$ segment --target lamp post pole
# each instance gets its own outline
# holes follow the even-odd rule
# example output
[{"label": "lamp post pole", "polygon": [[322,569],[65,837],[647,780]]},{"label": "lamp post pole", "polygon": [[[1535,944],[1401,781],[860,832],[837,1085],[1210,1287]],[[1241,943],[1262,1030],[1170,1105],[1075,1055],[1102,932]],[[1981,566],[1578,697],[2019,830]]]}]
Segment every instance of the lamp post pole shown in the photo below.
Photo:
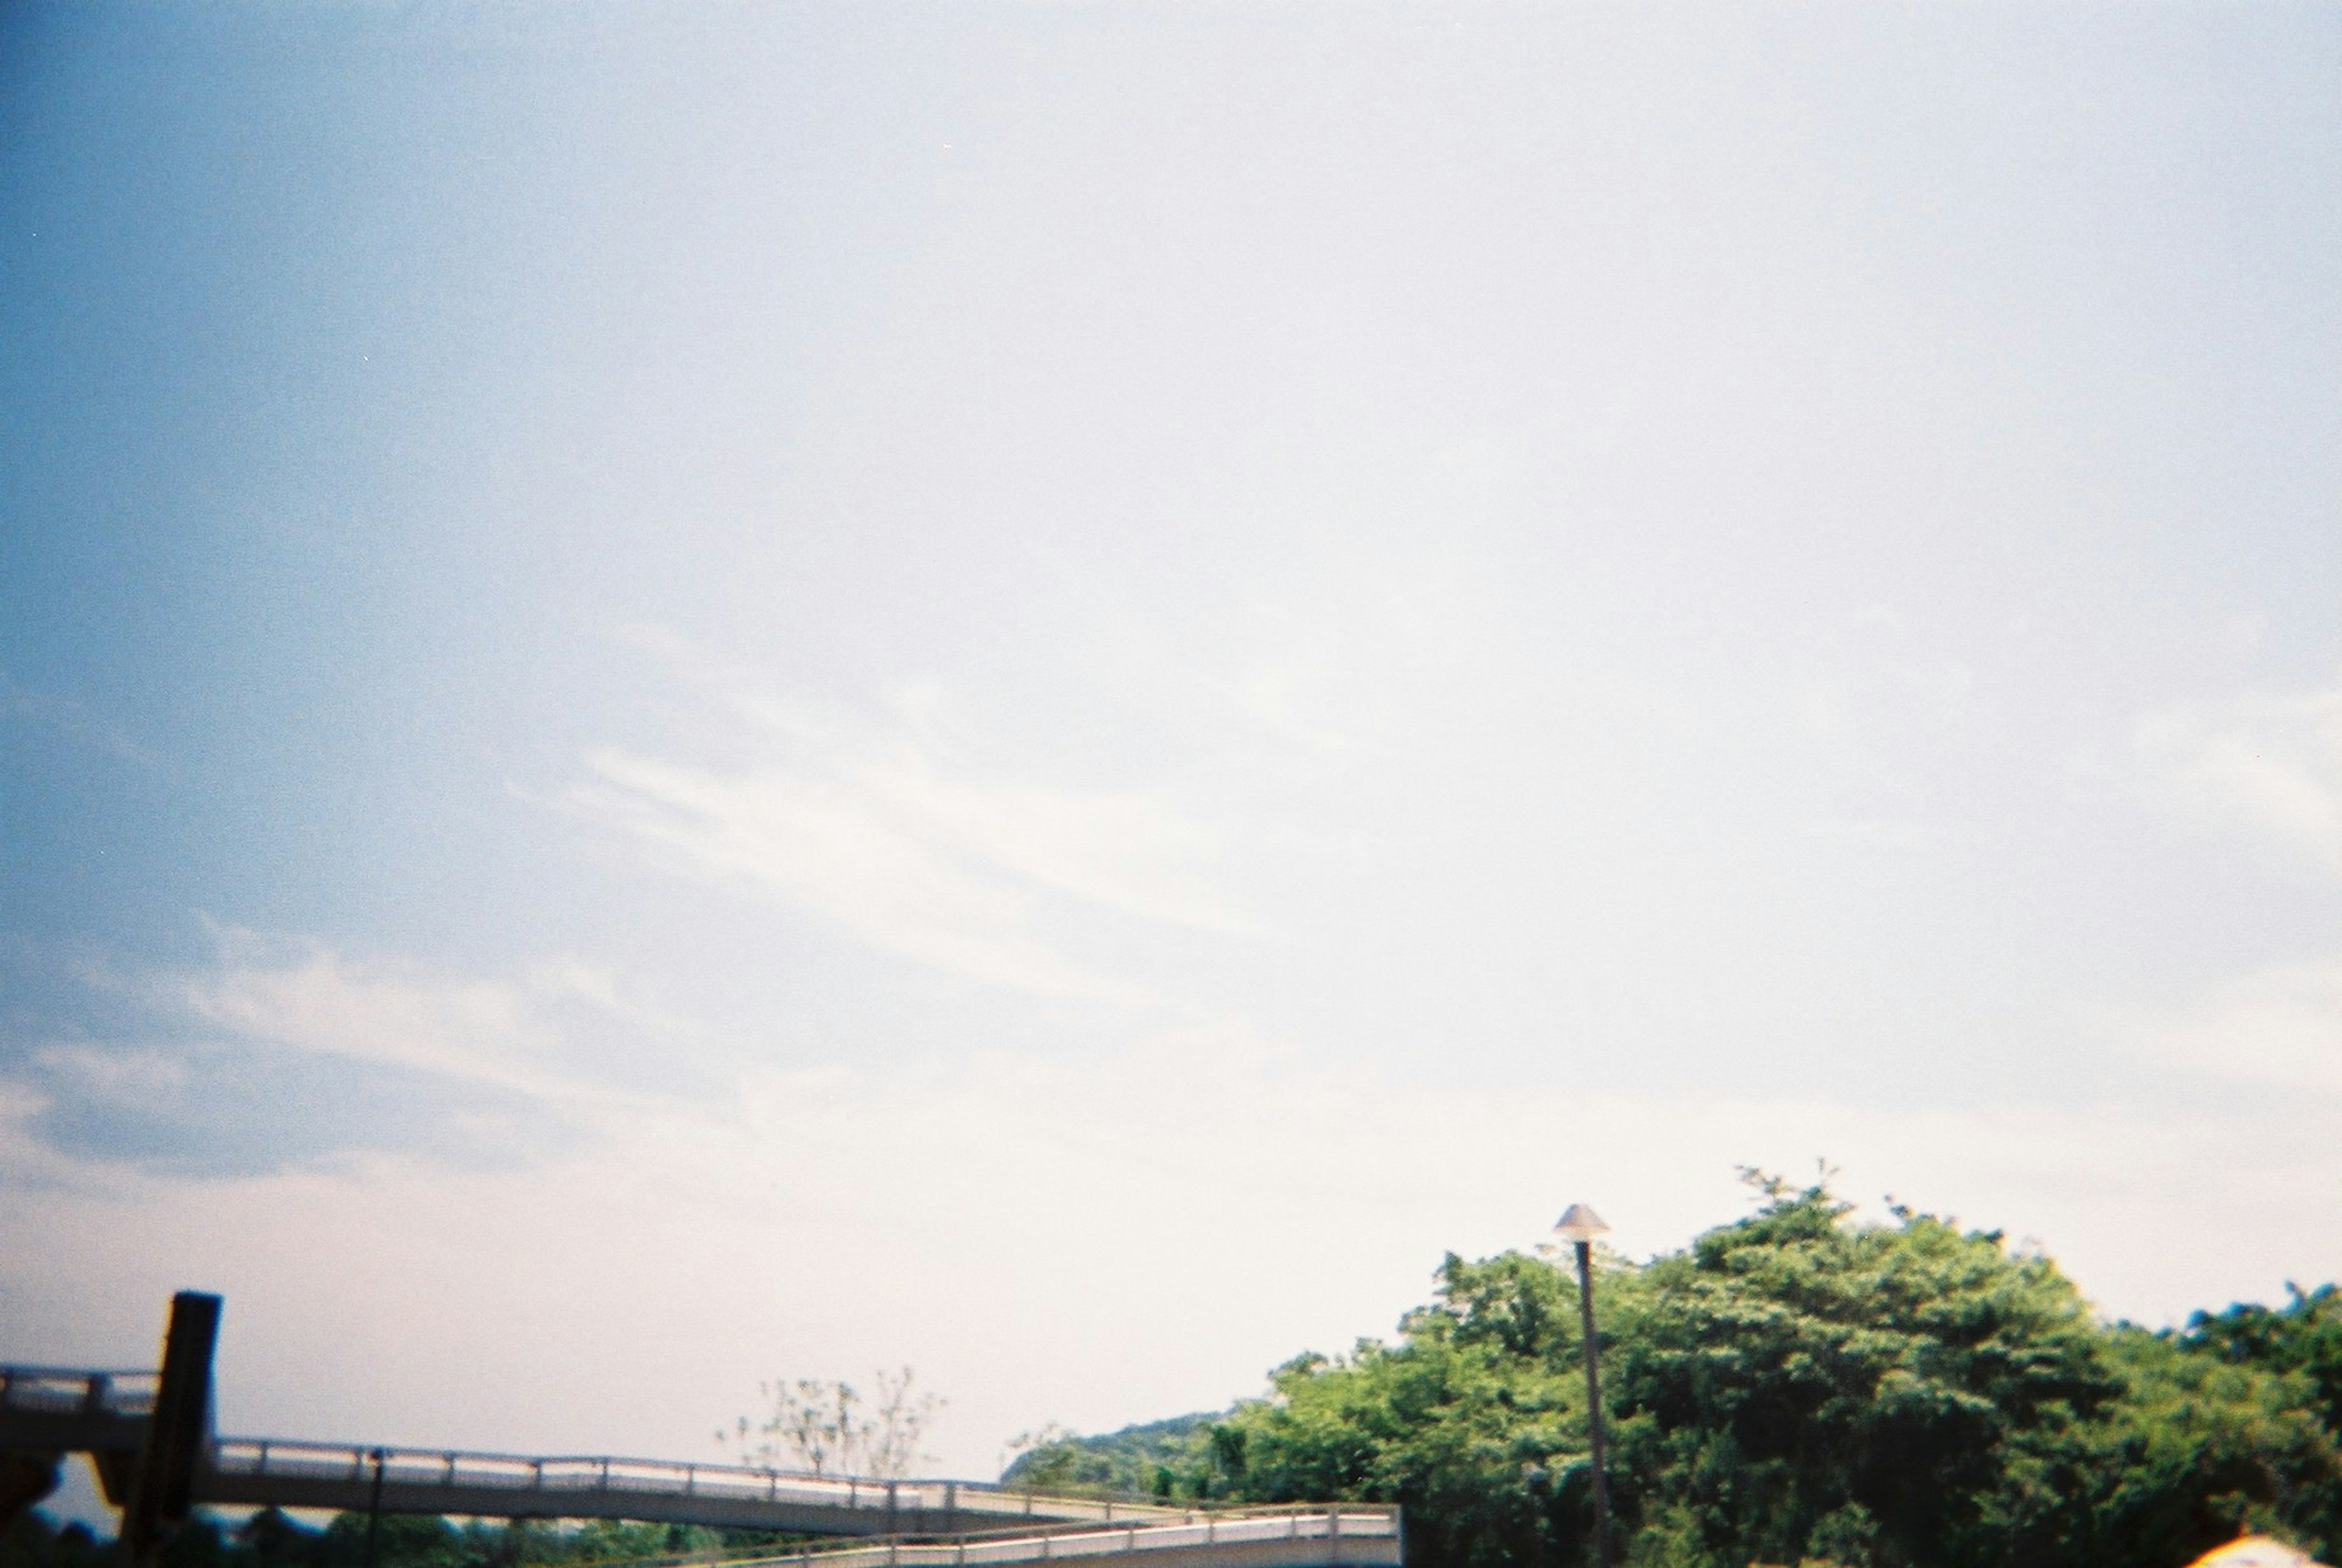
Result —
[{"label": "lamp post pole", "polygon": [[1610,1531],[1601,1397],[1598,1373],[1598,1353],[1591,1292],[1591,1247],[1593,1237],[1610,1229],[1588,1205],[1573,1203],[1556,1224],[1556,1232],[1573,1245],[1577,1266],[1592,1469],[1596,1568],[1611,1568]]},{"label": "lamp post pole", "polygon": [[377,1446],[369,1453],[374,1468],[364,1554],[364,1568],[376,1568],[376,1554],[386,1467],[386,1451]]}]

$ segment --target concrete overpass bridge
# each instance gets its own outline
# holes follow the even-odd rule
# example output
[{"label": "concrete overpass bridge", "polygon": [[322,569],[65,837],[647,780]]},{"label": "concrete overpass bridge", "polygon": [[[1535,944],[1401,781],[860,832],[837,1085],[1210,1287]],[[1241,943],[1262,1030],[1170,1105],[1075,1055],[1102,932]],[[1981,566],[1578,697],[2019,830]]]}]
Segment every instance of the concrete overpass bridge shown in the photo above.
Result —
[{"label": "concrete overpass bridge", "polygon": [[[1041,1493],[959,1480],[873,1480],[616,1456],[528,1456],[268,1438],[221,1437],[209,1432],[207,1367],[201,1430],[191,1442],[182,1503],[516,1518],[597,1518],[766,1530],[809,1536],[879,1538],[875,1544],[806,1549],[752,1561],[765,1568],[993,1568],[1074,1557],[1106,1557],[1148,1568],[1399,1568],[1403,1559],[1398,1510],[1367,1503],[1224,1508]],[[151,1463],[163,1373],[0,1366],[0,1453],[41,1456],[88,1453],[109,1502],[131,1508],[142,1467]]]}]

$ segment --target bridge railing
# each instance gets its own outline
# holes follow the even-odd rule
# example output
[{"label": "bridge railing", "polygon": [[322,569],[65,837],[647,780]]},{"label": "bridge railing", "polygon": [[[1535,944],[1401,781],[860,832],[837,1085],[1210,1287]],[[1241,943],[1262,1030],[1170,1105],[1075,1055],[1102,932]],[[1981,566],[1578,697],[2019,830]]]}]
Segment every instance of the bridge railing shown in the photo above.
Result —
[{"label": "bridge railing", "polygon": [[96,1413],[132,1417],[152,1413],[160,1376],[154,1369],[106,1371],[0,1365],[0,1408],[55,1413]]},{"label": "bridge railing", "polygon": [[[884,1481],[730,1465],[609,1456],[527,1457],[456,1450],[229,1437],[215,1440],[205,1459],[218,1476],[370,1483],[378,1454],[383,1481],[404,1491],[529,1494],[526,1513],[558,1516],[561,1495],[596,1494],[605,1506],[628,1497],[701,1499],[849,1511],[869,1514],[873,1533],[931,1528],[944,1522],[962,1539],[947,1548],[896,1543],[795,1553],[775,1563],[820,1556],[826,1568],[930,1568],[1024,1561],[996,1537],[1050,1541],[1038,1556],[1071,1555],[1256,1539],[1397,1535],[1396,1511],[1366,1504],[1344,1504],[1339,1510],[1274,1509],[1051,1494],[976,1482],[924,1479]],[[34,1416],[141,1418],[152,1413],[159,1379],[152,1369],[102,1371],[0,1365],[0,1409]]]},{"label": "bridge railing", "polygon": [[749,1501],[902,1514],[916,1512],[1067,1522],[1172,1523],[1201,1520],[1211,1508],[1119,1499],[1057,1496],[966,1481],[935,1480],[879,1481],[728,1465],[607,1456],[525,1457],[473,1452],[224,1437],[214,1443],[209,1466],[220,1476],[371,1482],[378,1452],[385,1484],[534,1493],[606,1493]]},{"label": "bridge railing", "polygon": [[1136,1524],[1112,1530],[1079,1529],[926,1543],[896,1541],[875,1544],[806,1548],[782,1555],[727,1560],[721,1568],[970,1568],[1094,1556],[1126,1556],[1156,1551],[1221,1547],[1256,1543],[1378,1539],[1395,1542],[1400,1532],[1400,1510],[1391,1505],[1347,1504],[1332,1507],[1274,1507],[1226,1514],[1210,1513],[1186,1523]]}]

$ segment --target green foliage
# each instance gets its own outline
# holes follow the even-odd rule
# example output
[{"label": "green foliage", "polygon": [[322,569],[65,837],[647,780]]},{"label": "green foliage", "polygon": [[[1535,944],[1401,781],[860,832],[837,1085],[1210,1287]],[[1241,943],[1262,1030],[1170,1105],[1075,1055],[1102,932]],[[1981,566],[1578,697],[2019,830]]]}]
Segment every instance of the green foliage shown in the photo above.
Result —
[{"label": "green foliage", "polygon": [[1652,1525],[1676,1558],[1695,1562],[1797,1561],[1827,1549],[1842,1562],[1850,1536],[1867,1536],[1864,1558],[1988,1563],[2007,1533],[2005,1471],[2121,1395],[2121,1379],[2097,1354],[2098,1332],[2073,1288],[2046,1259],[2008,1256],[1995,1233],[1965,1233],[1933,1217],[1905,1214],[1897,1227],[1847,1227],[1843,1206],[1819,1188],[1777,1196],[1750,1220],[1703,1234],[1689,1251],[1652,1263],[1620,1303],[1615,1385],[1626,1495],[1661,1503]]},{"label": "green foliage", "polygon": [[[2093,1444],[2088,1509],[2075,1526],[2107,1561],[2182,1562],[2247,1528],[2287,1537],[2328,1559],[2342,1542],[2342,1453],[2310,1408],[2297,1380],[2184,1352],[2167,1336],[2123,1326],[2107,1332],[2107,1351],[2126,1379],[2126,1398],[2084,1436]],[[2186,1548],[2173,1558],[2166,1543]]]},{"label": "green foliage", "polygon": [[2288,1303],[2277,1309],[2255,1303],[2233,1305],[2220,1314],[2196,1313],[2179,1342],[2186,1349],[2226,1361],[2301,1375],[2313,1393],[2317,1412],[2330,1432],[2342,1435],[2342,1293],[2330,1283],[2305,1294],[2297,1284],[2287,1283]]},{"label": "green foliage", "polygon": [[[1640,1269],[1604,1256],[1596,1273],[1611,1488],[1624,1557],[1650,1568],[1742,1568],[1753,1562],[1900,1568],[2177,1564],[2250,1524],[2329,1553],[2342,1540],[2342,1457],[2318,1415],[2318,1369],[2329,1367],[2330,1290],[2262,1318],[2201,1320],[2182,1339],[2099,1324],[2054,1263],[2006,1250],[1999,1235],[1900,1210],[1893,1225],[1857,1226],[1827,1190],[1758,1178],[1767,1198],[1758,1211]],[[1432,1303],[1407,1315],[1396,1343],[1364,1342],[1338,1361],[1306,1355],[1276,1370],[1273,1398],[1242,1406],[1211,1432],[1211,1474],[1196,1491],[1262,1501],[1352,1498],[1405,1504],[1413,1568],[1569,1568],[1589,1555],[1591,1474],[1572,1273],[1517,1252],[1475,1263],[1447,1258]]]},{"label": "green foliage", "polygon": [[[1481,1568],[1545,1562],[1561,1546],[1556,1525],[1584,1509],[1587,1484],[1586,1436],[1572,1284],[1566,1276],[1540,1259],[1510,1253],[1476,1263],[1450,1255],[1443,1263],[1435,1302],[1407,1316],[1397,1346],[1363,1341],[1340,1362],[1304,1355],[1275,1372],[1276,1399],[1242,1407],[1214,1434],[1225,1493],[1255,1500],[1354,1499],[1402,1503],[1408,1510],[1410,1562]],[[1615,1312],[1622,1276],[1615,1272],[1598,1281],[1597,1313]]]},{"label": "green foliage", "polygon": [[0,1568],[102,1568],[110,1543],[101,1542],[85,1525],[76,1521],[60,1523],[42,1510],[29,1507],[0,1530]]},{"label": "green foliage", "polygon": [[1020,1451],[1001,1476],[1003,1483],[1040,1493],[1170,1496],[1196,1494],[1199,1478],[1209,1474],[1207,1453],[1211,1428],[1226,1413],[1199,1413],[1126,1427],[1102,1435],[1078,1437],[1055,1425],[1019,1436],[1012,1445]]},{"label": "green foliage", "polygon": [[[596,1521],[570,1529],[535,1521],[453,1523],[438,1517],[385,1514],[381,1517],[375,1553],[378,1568],[591,1568],[597,1564],[668,1563],[716,1556],[728,1548],[764,1544],[777,1538],[758,1532],[722,1532],[694,1526]],[[231,1528],[201,1513],[167,1540],[160,1555],[161,1568],[363,1568],[366,1558],[367,1516],[355,1513],[338,1513],[321,1530],[270,1508]],[[117,1562],[112,1541],[101,1541],[77,1522],[61,1525],[34,1509],[0,1533],[0,1568],[110,1568]]]}]

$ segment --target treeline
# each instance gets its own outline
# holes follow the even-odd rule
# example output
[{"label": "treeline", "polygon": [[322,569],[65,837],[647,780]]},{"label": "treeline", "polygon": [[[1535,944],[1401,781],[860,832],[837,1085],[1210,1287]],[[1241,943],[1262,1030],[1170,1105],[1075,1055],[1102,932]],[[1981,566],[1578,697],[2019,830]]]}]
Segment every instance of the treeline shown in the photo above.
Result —
[{"label": "treeline", "polygon": [[1196,1464],[1211,1427],[1227,1417],[1227,1412],[1206,1412],[1129,1426],[1109,1433],[1083,1437],[1053,1427],[1017,1441],[1027,1446],[1002,1473],[1002,1484],[1039,1493],[1196,1496],[1208,1483],[1208,1474]]},{"label": "treeline", "polygon": [[[596,1521],[567,1528],[534,1521],[455,1523],[436,1517],[384,1514],[374,1547],[376,1568],[592,1568],[602,1564],[666,1563],[739,1554],[778,1543],[785,1538],[764,1532],[715,1530],[703,1527]],[[364,1513],[340,1513],[322,1528],[310,1527],[273,1508],[255,1513],[236,1526],[200,1514],[171,1537],[160,1554],[161,1568],[366,1568],[368,1519]],[[32,1509],[0,1533],[0,1568],[119,1568],[113,1542],[97,1536],[79,1522],[61,1523]]]},{"label": "treeline", "polygon": [[[1858,1227],[1830,1193],[1761,1178],[1762,1208],[1644,1266],[1606,1259],[1596,1283],[1615,1542],[1632,1568],[1747,1568],[1752,1563],[1874,1568],[2174,1568],[2246,1528],[2275,1533],[2332,1561],[2342,1543],[2342,1299],[2329,1284],[2274,1307],[2239,1306],[2169,1333],[2098,1322],[2054,1262],[1940,1219],[1898,1209],[1894,1224]],[[1364,1341],[1342,1357],[1303,1355],[1274,1373],[1274,1395],[1149,1442],[1076,1438],[1024,1455],[1022,1483],[1108,1472],[1124,1486],[1161,1495],[1268,1502],[1363,1499],[1405,1505],[1410,1568],[1574,1568],[1591,1560],[1590,1465],[1574,1275],[1544,1257],[1511,1253],[1477,1262],[1446,1259],[1433,1302],[1406,1315],[1394,1342]]]}]

